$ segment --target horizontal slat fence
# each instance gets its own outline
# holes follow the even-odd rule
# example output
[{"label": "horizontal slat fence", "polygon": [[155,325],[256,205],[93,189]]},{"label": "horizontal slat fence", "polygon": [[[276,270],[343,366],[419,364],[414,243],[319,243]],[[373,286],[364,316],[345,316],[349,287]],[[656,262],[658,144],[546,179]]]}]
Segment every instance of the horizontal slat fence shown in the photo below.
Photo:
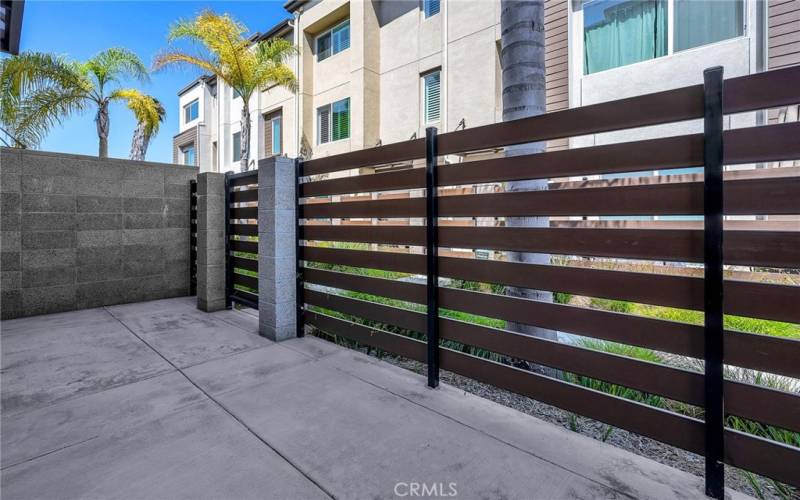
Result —
[{"label": "horizontal slat fence", "polygon": [[258,308],[258,189],[258,170],[235,174],[226,174],[226,228],[227,290],[228,302],[235,302],[254,308]]},{"label": "horizontal slat fence", "polygon": [[[525,288],[699,312],[704,311],[704,231],[700,229],[650,229],[567,227],[506,228],[502,220],[507,217],[668,216],[704,216],[704,184],[698,175],[668,176],[670,169],[704,166],[704,133],[508,157],[495,157],[435,165],[439,221],[424,221],[436,226],[439,249],[545,253],[561,257],[547,265],[441,255],[435,259],[438,276],[446,280],[434,290],[440,311],[433,326],[442,342],[438,349],[439,367],[702,455],[707,449],[702,409],[707,399],[702,368],[705,332],[703,325],[569,304],[547,302],[446,286],[449,280]],[[425,226],[418,224],[429,212],[423,192],[430,180],[418,163],[426,157],[426,140],[420,139],[300,163],[299,260],[304,262],[299,300],[306,324],[324,332],[425,363],[429,361],[425,339],[431,324],[425,306],[432,303],[424,280],[430,265],[421,249],[431,249]],[[786,222],[783,229],[724,230],[723,243],[724,264],[740,274],[722,281],[725,315],[800,324],[800,286],[796,286],[800,259],[800,171],[769,168],[724,173],[724,216],[766,216]],[[700,85],[437,135],[438,156],[501,149],[510,145],[700,119],[704,117],[704,87]],[[724,335],[724,364],[783,377],[800,379],[800,340],[740,331],[727,326]],[[800,433],[800,394],[727,378],[722,385],[726,415]],[[800,448],[725,427],[724,462],[800,487]],[[725,165],[779,162],[800,158],[800,122],[724,131],[722,155]],[[800,67],[725,80],[722,109],[728,115],[800,103]],[[567,181],[562,188],[531,192],[470,191],[466,194],[446,194],[442,188],[504,183],[509,181],[624,174],[658,169],[662,177],[619,185],[601,181]],[[683,363],[657,363],[602,351],[577,343],[561,343],[510,331],[513,323],[527,324],[582,337],[650,349]],[[664,398],[667,410],[575,384],[579,375]],[[554,378],[497,361],[520,359],[575,377]],[[447,226],[442,218],[493,219],[493,225]],[[762,282],[741,280],[752,272],[787,277],[788,281]],[[594,261],[624,266],[619,270],[574,265]],[[369,193],[411,190],[408,196],[378,196]],[[372,167],[392,165],[399,169],[368,174]],[[668,272],[644,272],[637,265],[655,266]],[[358,171],[358,175],[333,174],[344,170]],[[478,323],[463,317],[492,320]]]}]

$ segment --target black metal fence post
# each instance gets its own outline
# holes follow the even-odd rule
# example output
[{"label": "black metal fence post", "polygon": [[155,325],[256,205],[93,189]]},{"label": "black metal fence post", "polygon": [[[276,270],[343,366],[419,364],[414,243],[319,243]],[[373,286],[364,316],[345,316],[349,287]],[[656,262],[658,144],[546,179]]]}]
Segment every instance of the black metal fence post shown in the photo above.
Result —
[{"label": "black metal fence post", "polygon": [[704,70],[704,263],[704,317],[705,329],[704,342],[705,364],[705,459],[706,495],[718,499],[724,499],[724,410],[723,387],[723,175],[723,67],[714,67]]},{"label": "black metal fence post", "polygon": [[427,288],[427,355],[428,387],[437,388],[439,384],[439,370],[438,293],[438,227],[437,158],[438,153],[437,138],[437,128],[431,127],[426,129],[426,234]]},{"label": "black metal fence post", "polygon": [[233,292],[233,273],[234,275],[233,261],[231,257],[231,245],[230,240],[231,236],[230,219],[231,191],[230,176],[231,172],[225,172],[224,185],[225,192],[224,201],[225,205],[224,210],[224,215],[225,219],[224,223],[225,235],[224,233],[225,243],[225,300],[226,308],[230,309],[232,306],[231,296]]},{"label": "black metal fence post", "polygon": [[196,295],[197,275],[197,180],[190,180],[190,202],[189,221],[190,225],[189,244],[190,268],[190,274],[189,295]]},{"label": "black metal fence post", "polygon": [[296,238],[295,244],[296,256],[296,337],[304,337],[305,330],[304,325],[305,318],[304,311],[304,284],[302,260],[301,231],[301,216],[300,197],[303,162],[302,158],[299,157],[295,159],[295,169],[296,181],[295,186]]}]

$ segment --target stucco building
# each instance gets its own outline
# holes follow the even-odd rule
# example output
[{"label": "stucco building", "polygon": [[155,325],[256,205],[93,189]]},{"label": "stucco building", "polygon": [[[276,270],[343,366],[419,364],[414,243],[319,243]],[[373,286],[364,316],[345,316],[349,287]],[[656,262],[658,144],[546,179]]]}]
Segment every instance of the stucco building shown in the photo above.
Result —
[{"label": "stucco building", "polygon": [[[434,126],[443,132],[501,121],[500,0],[394,0],[390,1],[294,0],[284,4],[291,17],[253,39],[284,37],[297,45],[300,54],[290,61],[301,85],[297,95],[277,86],[254,95],[250,104],[253,118],[251,141],[253,161],[276,154],[316,158],[422,136],[426,127]],[[547,110],[552,111],[700,83],[704,67],[724,65],[727,78],[800,63],[800,0],[588,0],[545,0]],[[179,134],[175,136],[174,159],[180,163],[195,163],[204,171],[238,171],[241,101],[224,83],[202,76],[179,92]],[[699,131],[700,121],[681,124],[550,141],[550,149],[600,144]],[[728,127],[754,125],[769,120],[796,119],[796,110],[768,114],[754,113],[732,117]]]}]

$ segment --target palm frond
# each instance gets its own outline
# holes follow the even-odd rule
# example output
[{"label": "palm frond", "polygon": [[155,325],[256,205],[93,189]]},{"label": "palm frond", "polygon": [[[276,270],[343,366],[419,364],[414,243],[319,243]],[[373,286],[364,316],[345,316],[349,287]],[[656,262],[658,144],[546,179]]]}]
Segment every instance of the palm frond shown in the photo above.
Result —
[{"label": "palm frond", "polygon": [[37,147],[46,135],[54,126],[61,125],[65,119],[86,109],[88,103],[85,93],[80,89],[70,89],[53,86],[46,88],[41,88],[27,95],[21,103],[12,123],[7,124],[14,135],[28,147]]},{"label": "palm frond", "polygon": [[276,85],[282,86],[293,92],[297,91],[297,81],[296,76],[291,68],[287,64],[288,59],[293,55],[297,54],[297,48],[286,40],[281,38],[265,40],[256,45],[255,51],[257,66],[255,73],[255,79],[259,88],[264,89]]},{"label": "palm frond", "polygon": [[94,87],[81,70],[81,66],[62,57],[43,53],[29,52],[3,60],[0,64],[0,120],[6,129],[27,146],[34,147],[39,144],[51,127],[60,123],[64,117],[83,111]]},{"label": "palm frond", "polygon": [[171,26],[168,41],[185,40],[201,47],[205,54],[196,56],[178,51],[171,51],[156,58],[155,69],[161,69],[168,65],[186,63],[196,66],[207,72],[214,74],[240,93],[243,97],[248,98],[257,87],[253,77],[257,66],[255,56],[250,47],[250,40],[246,37],[247,27],[226,14],[221,15],[205,10],[193,19],[179,21]]},{"label": "palm frond", "polygon": [[110,96],[111,99],[126,101],[127,106],[133,113],[136,118],[138,123],[143,125],[146,136],[151,136],[157,134],[159,128],[164,119],[165,114],[165,110],[158,100],[135,89],[128,88],[114,91]]},{"label": "palm frond", "polygon": [[86,62],[89,72],[93,74],[101,87],[107,83],[112,82],[118,82],[124,78],[132,78],[144,82],[149,80],[148,72],[145,66],[139,57],[133,52],[127,49],[118,47],[113,47],[100,52]]},{"label": "palm frond", "polygon": [[153,66],[154,71],[159,71],[170,66],[194,66],[224,79],[224,71],[213,60],[177,51],[171,51],[162,53],[156,56]]}]

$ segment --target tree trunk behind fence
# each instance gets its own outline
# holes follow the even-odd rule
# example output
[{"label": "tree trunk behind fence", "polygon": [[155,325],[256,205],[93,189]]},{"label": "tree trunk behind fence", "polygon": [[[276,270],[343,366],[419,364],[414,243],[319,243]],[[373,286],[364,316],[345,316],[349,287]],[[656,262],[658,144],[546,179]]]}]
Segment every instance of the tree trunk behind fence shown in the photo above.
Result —
[{"label": "tree trunk behind fence", "polygon": [[148,139],[145,137],[144,124],[140,122],[138,123],[133,135],[130,154],[130,159],[132,160],[143,161],[145,158]]},{"label": "tree trunk behind fence", "polygon": [[250,134],[251,129],[250,126],[250,119],[251,119],[248,101],[244,96],[242,96],[243,102],[241,124],[241,137],[240,146],[241,156],[240,160],[241,168],[241,172],[249,171]]},{"label": "tree trunk behind fence", "polygon": [[[503,122],[544,114],[546,109],[544,8],[544,0],[529,1],[501,0],[501,52],[503,99]],[[553,300],[552,292],[513,287],[506,287],[506,295],[549,302]],[[508,182],[505,186],[507,192],[548,190],[547,179]],[[550,264],[550,254],[511,252],[506,252],[507,261],[541,264]],[[549,227],[549,217],[506,217],[506,227]],[[546,142],[537,142],[506,147],[505,156],[510,157],[545,152]],[[509,322],[509,329],[525,334],[553,340],[557,340],[557,331]]]},{"label": "tree trunk behind fence", "polygon": [[108,109],[108,101],[106,100],[100,103],[95,120],[99,142],[99,158],[105,158],[108,156],[108,136],[110,127]]}]

